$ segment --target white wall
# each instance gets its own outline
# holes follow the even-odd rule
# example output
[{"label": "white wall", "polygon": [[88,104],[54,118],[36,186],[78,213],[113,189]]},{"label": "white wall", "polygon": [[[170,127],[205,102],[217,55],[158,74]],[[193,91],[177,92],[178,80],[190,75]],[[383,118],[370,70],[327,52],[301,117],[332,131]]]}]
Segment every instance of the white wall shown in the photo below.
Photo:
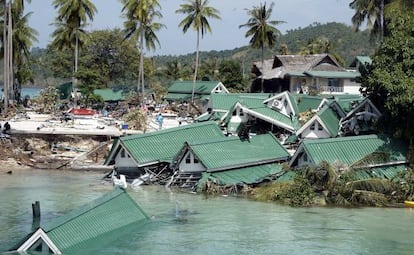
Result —
[{"label": "white wall", "polygon": [[[200,162],[196,163],[195,164],[195,159],[193,154],[191,152],[187,151],[187,152],[183,158],[179,165],[179,171],[182,172],[202,172],[206,171],[206,169]],[[189,160],[189,163],[187,163],[187,160]]]},{"label": "white wall", "polygon": [[[301,137],[304,138],[313,138],[311,139],[320,138],[330,138],[330,134],[317,122],[319,121],[315,121],[315,125],[314,130],[311,130],[311,126],[307,127],[301,134]],[[319,130],[319,124],[322,128],[322,130]]]},{"label": "white wall", "polygon": [[124,150],[122,147],[121,150],[117,154],[115,158],[115,167],[119,168],[126,167],[137,167],[136,163],[133,160],[125,150],[125,157],[122,157],[122,150]]}]

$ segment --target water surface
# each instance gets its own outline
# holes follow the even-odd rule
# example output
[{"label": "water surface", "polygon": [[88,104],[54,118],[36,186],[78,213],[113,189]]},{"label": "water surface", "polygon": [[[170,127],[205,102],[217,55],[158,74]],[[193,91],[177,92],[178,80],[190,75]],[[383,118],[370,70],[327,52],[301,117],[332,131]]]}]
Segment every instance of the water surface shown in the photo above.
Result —
[{"label": "water surface", "polygon": [[[131,235],[96,252],[100,254],[254,254],[405,254],[414,254],[414,211],[406,208],[368,208],[354,209],[332,208],[293,208],[276,204],[250,201],[246,199],[219,196],[206,198],[202,195],[175,193],[158,186],[145,186],[136,190],[128,189],[130,194],[153,220],[142,229],[138,229]],[[34,170],[16,171],[12,176],[0,171],[0,253],[6,250],[31,231],[31,203],[40,200],[43,222],[58,216],[97,197],[113,189],[112,185],[101,181],[103,174],[91,172],[54,171]]]}]

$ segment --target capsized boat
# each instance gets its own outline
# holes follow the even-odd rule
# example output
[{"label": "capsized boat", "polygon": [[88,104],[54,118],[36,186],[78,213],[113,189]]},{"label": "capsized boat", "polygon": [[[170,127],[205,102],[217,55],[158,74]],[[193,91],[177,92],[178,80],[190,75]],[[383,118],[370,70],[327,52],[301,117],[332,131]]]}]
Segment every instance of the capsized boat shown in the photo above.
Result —
[{"label": "capsized boat", "polygon": [[404,201],[404,203],[406,206],[407,207],[414,208],[414,201]]}]

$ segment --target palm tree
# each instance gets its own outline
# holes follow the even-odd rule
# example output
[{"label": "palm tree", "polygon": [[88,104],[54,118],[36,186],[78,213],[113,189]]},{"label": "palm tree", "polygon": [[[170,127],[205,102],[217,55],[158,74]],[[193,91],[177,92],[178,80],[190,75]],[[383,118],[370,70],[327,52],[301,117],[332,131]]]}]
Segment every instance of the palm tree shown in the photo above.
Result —
[{"label": "palm tree", "polygon": [[180,5],[180,9],[176,10],[176,14],[177,13],[188,15],[179,23],[179,27],[182,27],[184,33],[186,33],[191,26],[197,32],[196,53],[195,68],[193,80],[192,94],[191,99],[191,103],[194,104],[194,100],[195,84],[197,79],[197,75],[199,62],[199,48],[200,32],[202,39],[206,32],[212,32],[208,19],[209,18],[221,19],[219,11],[213,7],[207,5],[209,4],[208,0],[186,0],[186,3]]},{"label": "palm tree", "polygon": [[386,27],[387,21],[385,17],[385,9],[387,5],[392,1],[390,0],[353,0],[349,5],[351,9],[355,9],[355,13],[352,18],[352,22],[356,31],[358,31],[364,21],[366,21],[367,27],[369,30],[372,38],[378,37],[381,41],[386,32]]},{"label": "palm tree", "polygon": [[[3,1],[2,10],[4,17],[0,24],[3,28],[3,34],[1,38],[2,44],[2,50],[4,57],[4,66],[5,114],[7,111],[9,98],[10,94],[12,99],[20,101],[21,87],[22,83],[32,79],[32,74],[30,70],[28,62],[29,62],[30,49],[33,42],[37,40],[37,31],[36,31],[28,26],[28,19],[32,13],[24,14],[24,0],[20,0],[16,1]],[[28,0],[26,1],[29,3],[32,1]]]},{"label": "palm tree", "polygon": [[[262,70],[263,72],[264,58],[264,46],[266,45],[270,48],[274,47],[278,36],[282,34],[275,26],[286,22],[282,21],[269,20],[273,11],[274,3],[272,2],[269,8],[266,7],[266,3],[259,6],[255,6],[247,12],[250,17],[248,21],[244,24],[239,26],[239,28],[243,27],[247,27],[248,29],[245,35],[246,38],[251,37],[249,44],[254,48],[261,48],[261,54]],[[263,76],[262,74],[261,85],[261,92],[263,92]]]},{"label": "palm tree", "polygon": [[148,50],[155,49],[157,43],[160,47],[160,43],[155,33],[164,27],[166,27],[163,24],[153,21],[158,18],[162,18],[162,14],[157,9],[161,7],[157,0],[121,0],[124,5],[122,11],[124,12],[127,19],[124,23],[125,40],[131,38],[134,40],[139,40],[140,55],[139,72],[138,77],[137,92],[139,93],[140,83],[142,88],[142,98],[145,98],[144,69],[144,44]]},{"label": "palm tree", "polygon": [[55,9],[58,9],[58,15],[55,24],[57,28],[52,34],[54,39],[52,43],[61,49],[64,48],[74,49],[74,66],[72,78],[73,91],[75,92],[75,105],[76,103],[76,82],[77,84],[76,75],[78,68],[78,57],[79,47],[82,45],[86,32],[82,29],[86,26],[88,19],[92,21],[97,10],[94,4],[89,0],[54,0],[53,5]]}]

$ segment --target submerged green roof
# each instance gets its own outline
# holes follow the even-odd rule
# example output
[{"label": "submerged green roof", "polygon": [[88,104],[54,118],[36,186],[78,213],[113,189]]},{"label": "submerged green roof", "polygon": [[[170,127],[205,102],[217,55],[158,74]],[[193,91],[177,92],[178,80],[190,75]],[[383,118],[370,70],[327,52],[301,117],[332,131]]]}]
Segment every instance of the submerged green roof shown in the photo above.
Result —
[{"label": "submerged green roof", "polygon": [[273,134],[269,133],[270,134],[257,135],[247,139],[243,139],[236,137],[225,138],[201,143],[188,143],[188,146],[192,152],[196,155],[202,164],[207,168],[207,172],[212,171],[220,171],[245,166],[254,165],[278,161],[287,160],[290,154],[287,151],[280,143]]},{"label": "submerged green roof", "polygon": [[390,161],[405,161],[407,153],[407,146],[399,141],[385,137],[381,137],[376,135],[361,135],[363,136],[342,137],[338,138],[320,139],[305,139],[301,145],[306,152],[309,158],[317,165],[324,161],[331,163],[338,162],[345,164],[350,165],[375,152],[386,152],[390,154]]},{"label": "submerged green roof", "polygon": [[176,154],[179,152],[185,142],[225,137],[224,134],[215,122],[209,121],[210,122],[205,122],[182,126],[174,128],[170,128],[144,134],[139,134],[121,137],[120,139],[121,143],[138,165],[139,164],[143,164],[163,162],[167,162],[171,163]]},{"label": "submerged green roof", "polygon": [[360,169],[352,171],[350,174],[355,176],[356,179],[360,180],[376,178],[377,179],[386,179],[391,180],[397,176],[400,172],[407,170],[407,166],[405,164],[401,164],[399,165],[381,166],[377,166],[364,169]]},{"label": "submerged green roof", "polygon": [[198,187],[202,187],[205,182],[209,180],[214,182],[219,185],[225,185],[248,184],[253,184],[259,182],[267,176],[272,174],[281,173],[282,169],[281,165],[277,163],[273,163],[271,164],[267,164],[235,169],[226,171],[214,172],[206,172],[202,174],[202,178],[199,182]]},{"label": "submerged green roof", "polygon": [[115,190],[87,204],[49,222],[42,227],[52,242],[65,254],[77,254],[84,253],[85,249],[89,249],[94,245],[110,245],[102,242],[101,237],[105,236],[105,240],[109,237],[120,237],[123,233],[120,229],[146,221],[148,217],[145,213],[131,197],[123,189],[117,188]]}]

